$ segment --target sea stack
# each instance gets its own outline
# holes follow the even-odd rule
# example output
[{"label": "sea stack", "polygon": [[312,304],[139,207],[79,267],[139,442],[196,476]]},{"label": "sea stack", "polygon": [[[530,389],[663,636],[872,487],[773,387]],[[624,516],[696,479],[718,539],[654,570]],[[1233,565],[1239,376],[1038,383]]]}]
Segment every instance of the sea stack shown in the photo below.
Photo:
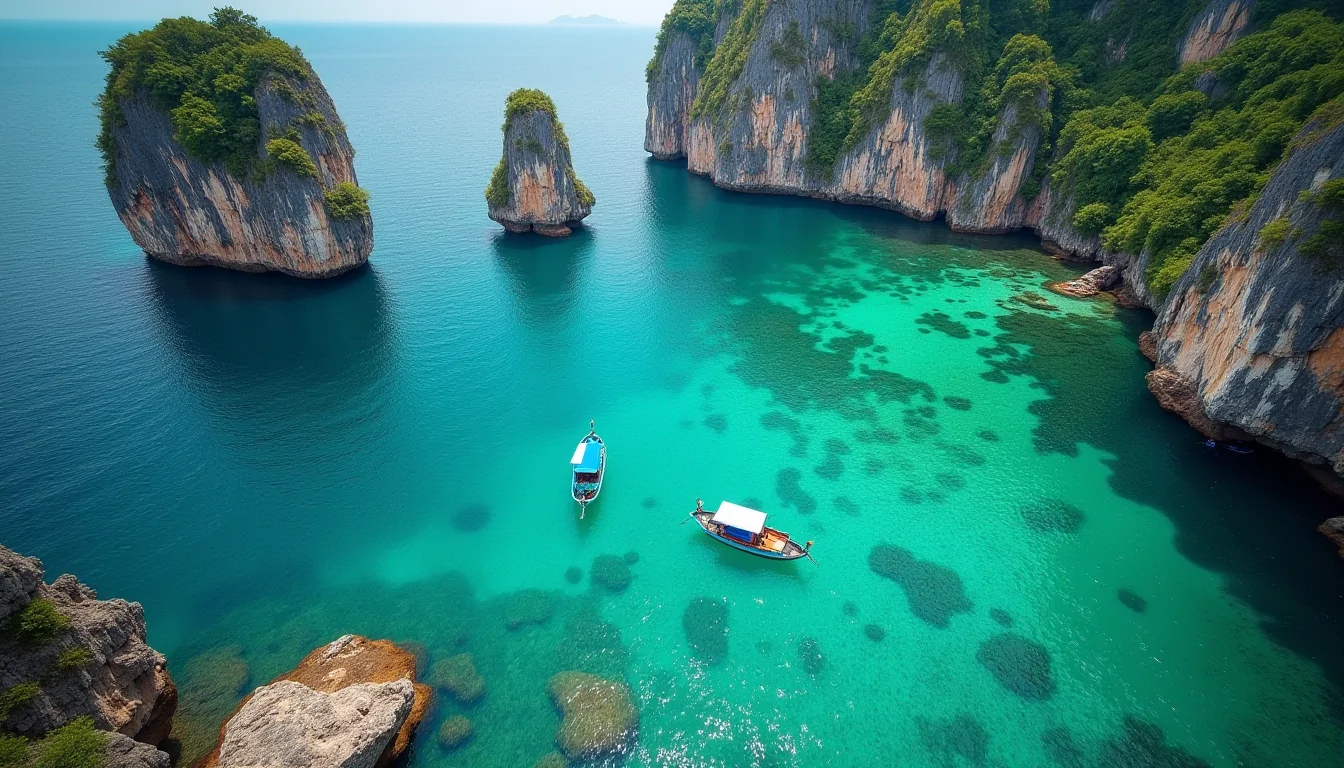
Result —
[{"label": "sea stack", "polygon": [[147,31],[127,35],[102,54],[111,67],[100,101],[101,129],[98,144],[104,159],[107,185],[114,207],[136,243],[150,256],[170,263],[191,266],[211,265],[252,272],[274,271],[305,278],[331,277],[366,263],[374,241],[366,191],[359,189],[353,165],[354,152],[330,97],[302,53],[259,26],[256,18],[227,7],[213,12],[208,23],[186,18],[166,20]]},{"label": "sea stack", "polygon": [[590,213],[596,199],[577,176],[573,168],[568,141],[552,99],[542,91],[534,89],[518,89],[507,96],[505,113],[503,155],[493,174],[485,193],[489,217],[503,225],[510,232],[534,232],[550,236],[566,236]]}]

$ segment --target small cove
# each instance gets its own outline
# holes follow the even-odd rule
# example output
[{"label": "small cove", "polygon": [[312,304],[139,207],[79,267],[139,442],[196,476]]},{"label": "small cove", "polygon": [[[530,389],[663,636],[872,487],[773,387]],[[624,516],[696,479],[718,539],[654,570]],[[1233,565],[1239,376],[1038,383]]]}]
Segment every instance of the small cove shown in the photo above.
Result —
[{"label": "small cove", "polygon": [[[0,145],[0,254],[6,273],[0,316],[0,542],[81,577],[105,596],[138,600],[182,690],[184,750],[200,750],[242,693],[290,668],[310,649],[348,631],[419,644],[429,663],[466,650],[475,656],[488,692],[470,708],[442,700],[420,733],[412,766],[529,765],[551,749],[558,717],[544,690],[551,673],[576,667],[629,680],[642,716],[633,765],[1075,765],[1178,764],[1189,755],[1216,765],[1334,765],[1341,757],[1341,569],[1332,548],[1311,529],[1335,507],[1283,460],[1210,453],[1146,392],[1136,339],[1151,317],[1107,303],[1053,296],[1043,286],[1081,271],[1048,259],[1030,236],[968,237],[877,210],[727,192],[643,153],[644,77],[654,30],[272,25],[312,60],[348,125],[362,185],[371,191],[377,243],[369,269],[321,284],[148,263],[117,221],[100,183],[92,103],[104,69],[95,54],[129,26],[0,24]],[[555,96],[579,172],[599,198],[587,229],[564,241],[506,237],[486,216],[481,192],[499,153],[500,108],[509,89],[538,86]],[[815,544],[819,563],[770,564],[727,551],[679,522],[698,497],[761,503],[775,524]],[[583,522],[566,496],[566,458],[591,417],[611,446],[609,485]],[[628,586],[616,592],[591,580],[595,557],[638,553]],[[438,722],[461,712],[476,722],[474,740],[451,753],[433,743]],[[551,607],[548,620],[507,629],[521,591]]]}]

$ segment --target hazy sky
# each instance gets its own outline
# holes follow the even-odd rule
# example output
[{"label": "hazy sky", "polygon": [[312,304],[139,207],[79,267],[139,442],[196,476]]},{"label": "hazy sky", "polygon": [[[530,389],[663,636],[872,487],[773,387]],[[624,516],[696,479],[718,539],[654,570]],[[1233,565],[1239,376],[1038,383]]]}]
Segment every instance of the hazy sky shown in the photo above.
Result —
[{"label": "hazy sky", "polygon": [[674,0],[0,0],[0,18],[86,19],[142,20],[185,15],[203,18],[216,6],[231,4],[259,17],[263,22],[297,20],[342,21],[397,21],[541,23],[563,14],[578,16],[597,14],[636,24],[657,24]]}]

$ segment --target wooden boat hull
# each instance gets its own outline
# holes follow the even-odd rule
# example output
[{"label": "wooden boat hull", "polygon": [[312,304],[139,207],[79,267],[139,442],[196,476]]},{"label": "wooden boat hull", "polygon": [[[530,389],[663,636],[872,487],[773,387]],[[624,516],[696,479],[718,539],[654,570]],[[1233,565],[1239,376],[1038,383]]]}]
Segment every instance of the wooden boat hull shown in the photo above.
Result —
[{"label": "wooden boat hull", "polygon": [[577,472],[572,473],[571,482],[571,496],[583,508],[595,501],[600,493],[605,475],[605,468],[607,461],[607,453],[604,441],[594,433],[590,433],[590,435],[586,436],[584,442],[595,442],[601,445],[601,455],[597,472],[596,488],[592,489],[592,495],[585,498],[580,492]]},{"label": "wooden boat hull", "polygon": [[692,516],[700,526],[705,534],[718,541],[740,551],[767,559],[786,561],[799,559],[808,556],[807,550],[790,539],[782,552],[778,552],[762,549],[714,532],[709,526],[709,521],[713,516],[713,512],[707,511],[701,512],[693,512]]}]

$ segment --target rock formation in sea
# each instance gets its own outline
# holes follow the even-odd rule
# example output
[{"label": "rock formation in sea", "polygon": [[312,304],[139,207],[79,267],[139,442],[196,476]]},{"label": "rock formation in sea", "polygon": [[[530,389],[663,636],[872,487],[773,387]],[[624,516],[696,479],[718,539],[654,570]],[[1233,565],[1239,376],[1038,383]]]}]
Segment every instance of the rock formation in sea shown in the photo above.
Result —
[{"label": "rock formation in sea", "polygon": [[596,199],[574,172],[568,140],[552,99],[540,90],[519,88],[507,96],[503,129],[503,155],[493,173],[485,194],[489,217],[503,225],[510,232],[533,232],[550,236],[567,236],[591,211]]},{"label": "rock formation in sea", "polygon": [[629,687],[623,682],[577,671],[565,671],[552,676],[547,691],[562,714],[562,721],[556,740],[561,752],[571,760],[587,760],[621,754],[627,751],[635,733],[638,721],[638,711],[634,705]]},{"label": "rock formation in sea", "polygon": [[1108,289],[1126,306],[1146,306],[1160,315],[1149,344],[1160,366],[1149,380],[1158,399],[1210,435],[1254,439],[1342,474],[1344,343],[1338,304],[1344,285],[1338,254],[1340,206],[1330,184],[1344,169],[1334,137],[1344,115],[1339,73],[1344,66],[1344,26],[1336,16],[1287,6],[1258,12],[1252,0],[1191,0],[1173,5],[1136,0],[1099,0],[1091,5],[993,6],[971,0],[914,0],[899,14],[862,0],[679,0],[664,21],[649,69],[645,147],[658,160],[685,158],[688,169],[730,190],[807,196],[888,208],[924,221],[942,217],[953,230],[992,233],[1031,228],[1056,255],[1107,265],[1058,289],[1080,296]]},{"label": "rock formation in sea", "polygon": [[281,764],[298,768],[371,768],[389,765],[406,751],[416,728],[428,710],[433,696],[428,686],[415,681],[416,660],[413,654],[389,641],[347,635],[310,653],[296,668],[250,694],[221,728],[218,747],[196,765],[200,768],[237,768]]},{"label": "rock formation in sea", "polygon": [[86,721],[97,731],[112,733],[100,735],[109,758],[115,755],[124,765],[167,765],[167,755],[152,748],[168,736],[178,696],[162,655],[147,645],[143,608],[138,604],[119,599],[98,600],[94,591],[67,573],[46,585],[41,562],[0,546],[0,731],[35,740],[59,728]]},{"label": "rock formation in sea", "polygon": [[126,36],[103,54],[112,67],[100,102],[102,129],[98,143],[105,161],[106,183],[115,209],[137,245],[154,258],[185,266],[211,265],[252,272],[274,271],[307,278],[331,277],[366,263],[373,245],[372,224],[365,190],[359,189],[345,127],[321,81],[301,53],[258,26],[254,18],[228,8],[214,12],[209,23],[186,19],[166,21],[150,30]]}]

